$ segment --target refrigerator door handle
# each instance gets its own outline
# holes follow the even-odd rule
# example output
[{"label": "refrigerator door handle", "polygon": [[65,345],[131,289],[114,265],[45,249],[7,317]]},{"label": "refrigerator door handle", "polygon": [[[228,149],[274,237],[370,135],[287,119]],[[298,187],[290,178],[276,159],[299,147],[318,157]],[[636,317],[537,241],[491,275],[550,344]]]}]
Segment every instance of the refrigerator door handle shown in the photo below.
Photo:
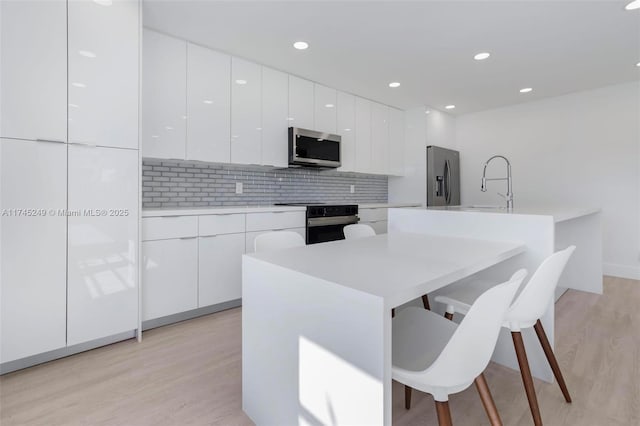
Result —
[{"label": "refrigerator door handle", "polygon": [[445,180],[444,184],[445,200],[447,205],[450,204],[451,193],[450,189],[451,173],[451,169],[450,165],[449,160],[445,160]]}]

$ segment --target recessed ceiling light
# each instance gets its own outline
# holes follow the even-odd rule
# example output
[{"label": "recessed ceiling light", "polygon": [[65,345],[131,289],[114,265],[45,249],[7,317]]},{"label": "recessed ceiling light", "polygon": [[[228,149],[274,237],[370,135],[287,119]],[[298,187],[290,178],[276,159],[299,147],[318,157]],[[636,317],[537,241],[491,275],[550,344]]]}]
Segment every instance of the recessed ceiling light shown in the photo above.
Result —
[{"label": "recessed ceiling light", "polygon": [[474,59],[478,61],[483,60],[484,60],[490,57],[490,53],[486,52],[482,52],[477,54],[474,56]]},{"label": "recessed ceiling light", "polygon": [[211,100],[203,100],[203,103],[208,104],[213,104],[213,101]]},{"label": "recessed ceiling light", "polygon": [[454,105],[447,105],[446,104],[445,109],[454,109],[457,107]]},{"label": "recessed ceiling light", "polygon": [[79,88],[84,88],[87,86],[84,83],[74,82],[73,81],[72,86]]},{"label": "recessed ceiling light", "polygon": [[298,41],[293,44],[293,46],[294,48],[300,50],[306,50],[309,46],[310,45],[306,42],[302,41]]},{"label": "recessed ceiling light", "polygon": [[525,88],[523,88],[519,90],[521,94],[522,93],[528,93],[532,91],[533,89],[529,87]]},{"label": "recessed ceiling light", "polygon": [[400,83],[398,82],[391,82],[390,84],[389,82],[389,87],[394,88],[396,88],[400,86]]},{"label": "recessed ceiling light", "polygon": [[625,8],[627,10],[631,10],[640,9],[640,0],[634,0],[626,5]]},{"label": "recessed ceiling light", "polygon": [[243,85],[247,84],[247,81],[242,79],[239,79],[235,80],[235,83],[239,85]]},{"label": "recessed ceiling light", "polygon": [[328,108],[334,108],[334,104],[326,104],[325,107]]},{"label": "recessed ceiling light", "polygon": [[95,58],[97,55],[93,52],[85,50],[79,50],[78,53],[79,54],[82,56],[89,58]]}]

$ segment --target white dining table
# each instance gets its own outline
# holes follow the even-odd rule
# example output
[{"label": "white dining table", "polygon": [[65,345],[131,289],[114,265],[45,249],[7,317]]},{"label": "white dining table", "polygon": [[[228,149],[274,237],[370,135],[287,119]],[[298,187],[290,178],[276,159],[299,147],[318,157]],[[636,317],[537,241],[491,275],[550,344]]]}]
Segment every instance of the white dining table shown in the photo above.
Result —
[{"label": "white dining table", "polygon": [[243,410],[257,425],[315,425],[320,424],[369,425],[391,425],[391,309],[518,255],[526,249],[520,241],[496,241],[396,232],[361,239],[345,240],[243,256],[242,323],[242,352]]}]

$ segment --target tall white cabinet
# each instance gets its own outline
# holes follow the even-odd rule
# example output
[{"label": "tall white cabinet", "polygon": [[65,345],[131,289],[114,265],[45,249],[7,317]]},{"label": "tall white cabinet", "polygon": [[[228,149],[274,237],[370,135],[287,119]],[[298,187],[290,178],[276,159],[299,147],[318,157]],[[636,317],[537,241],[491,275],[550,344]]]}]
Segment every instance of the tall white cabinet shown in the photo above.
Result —
[{"label": "tall white cabinet", "polygon": [[262,67],[262,160],[261,164],[279,167],[287,167],[288,163],[288,147],[287,143],[288,137],[288,74],[265,67]]},{"label": "tall white cabinet", "polygon": [[67,141],[67,5],[65,0],[51,0],[47,1],[3,1],[0,5],[0,76],[1,80],[0,107],[1,114],[0,125],[0,137],[34,140]]},{"label": "tall white cabinet", "polygon": [[289,84],[289,126],[297,127],[314,130],[314,111],[315,107],[314,100],[314,83],[310,81],[289,75]]},{"label": "tall white cabinet", "polygon": [[337,92],[337,134],[341,135],[341,166],[339,170],[344,171],[355,171],[356,164],[355,127],[355,96],[344,92]]},{"label": "tall white cabinet", "polygon": [[389,158],[388,154],[389,136],[389,106],[376,103],[372,103],[371,116],[371,171],[378,174],[388,174]]},{"label": "tall white cabinet", "polygon": [[0,204],[3,214],[0,218],[0,309],[0,361],[3,371],[73,353],[75,344],[91,342],[87,347],[103,344],[101,339],[132,332],[138,328],[138,262],[139,144],[138,140],[140,21],[138,0],[101,2],[48,0],[0,2],[2,53],[2,89],[0,93],[2,124],[0,143]]},{"label": "tall white cabinet", "polygon": [[355,104],[355,121],[356,131],[355,142],[356,140],[355,153],[356,158],[355,167],[355,171],[369,173],[372,168],[371,164],[372,138],[371,120],[372,102],[362,98],[357,97]]},{"label": "tall white cabinet", "polygon": [[[64,347],[66,328],[66,216],[55,214],[65,209],[67,202],[66,188],[67,184],[66,144],[6,139],[0,139],[0,209],[3,213],[0,217],[0,361],[2,363]],[[31,214],[24,209],[32,209]]]}]

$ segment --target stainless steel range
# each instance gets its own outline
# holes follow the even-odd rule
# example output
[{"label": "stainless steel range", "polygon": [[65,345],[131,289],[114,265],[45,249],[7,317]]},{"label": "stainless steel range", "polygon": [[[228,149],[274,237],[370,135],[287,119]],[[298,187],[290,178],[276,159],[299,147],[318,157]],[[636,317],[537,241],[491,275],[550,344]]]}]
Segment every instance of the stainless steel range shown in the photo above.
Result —
[{"label": "stainless steel range", "polygon": [[353,204],[345,205],[312,204],[310,203],[279,203],[278,205],[289,205],[306,206],[306,244],[312,244],[337,240],[344,239],[343,227],[347,225],[359,222],[358,213],[358,206]]}]

